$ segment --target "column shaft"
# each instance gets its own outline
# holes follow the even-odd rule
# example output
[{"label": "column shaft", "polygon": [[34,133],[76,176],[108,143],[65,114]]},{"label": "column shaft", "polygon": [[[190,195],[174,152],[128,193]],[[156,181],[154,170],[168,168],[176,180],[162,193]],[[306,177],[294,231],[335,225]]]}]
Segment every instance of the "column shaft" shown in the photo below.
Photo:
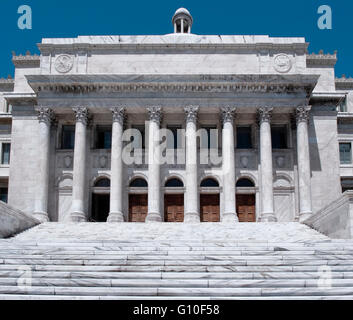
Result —
[{"label": "column shaft", "polygon": [[146,218],[146,222],[158,222],[163,221],[163,219],[160,208],[161,208],[160,204],[161,198],[160,191],[160,154],[159,149],[160,140],[159,129],[161,118],[161,107],[150,107],[152,108],[147,108],[149,115],[148,147],[148,213]]},{"label": "column shaft", "polygon": [[223,184],[224,206],[224,210],[221,221],[224,222],[239,222],[236,212],[235,177],[235,158],[234,135],[234,125],[233,127],[235,108],[230,107],[226,107],[222,109],[222,118],[223,122],[222,139],[222,162]]},{"label": "column shaft", "polygon": [[185,197],[184,222],[200,222],[199,202],[198,189],[198,179],[197,146],[197,120],[198,106],[190,106],[185,108],[186,116],[186,162],[185,166],[186,172],[186,188]]},{"label": "column shaft", "polygon": [[124,222],[123,205],[123,169],[122,154],[123,144],[122,140],[123,132],[124,112],[124,108],[113,108],[112,111],[113,115],[112,134],[111,157],[111,176],[110,199],[110,212],[107,221],[110,222]]},{"label": "column shaft", "polygon": [[299,107],[296,112],[297,128],[297,154],[298,170],[299,192],[299,208],[300,214],[299,221],[303,221],[307,219],[312,213],[311,185],[310,153],[309,152],[308,127],[308,122],[310,107]]},{"label": "column shaft", "polygon": [[73,108],[76,116],[75,136],[74,153],[73,176],[72,201],[71,213],[69,217],[70,221],[78,222],[82,222],[87,221],[87,217],[85,212],[85,207],[84,203],[85,199],[86,163],[86,130],[88,118],[88,112],[86,108],[80,108]]},{"label": "column shaft", "polygon": [[260,150],[261,172],[261,215],[260,220],[263,222],[270,222],[277,221],[274,212],[273,184],[273,177],[272,154],[271,127],[270,122],[271,120],[272,108],[259,108],[260,132]]}]

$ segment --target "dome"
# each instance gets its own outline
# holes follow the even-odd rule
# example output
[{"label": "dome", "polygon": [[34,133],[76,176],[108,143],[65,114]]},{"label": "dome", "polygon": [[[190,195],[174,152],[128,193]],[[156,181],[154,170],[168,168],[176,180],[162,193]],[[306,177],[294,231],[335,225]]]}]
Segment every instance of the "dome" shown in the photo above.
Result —
[{"label": "dome", "polygon": [[178,8],[173,16],[172,21],[175,31],[175,33],[190,33],[192,24],[193,23],[193,19],[190,13],[187,9],[183,8],[179,8],[179,10]]},{"label": "dome", "polygon": [[185,8],[181,8],[177,9],[174,15],[174,16],[179,14],[183,13],[187,15],[191,16],[190,12]]}]

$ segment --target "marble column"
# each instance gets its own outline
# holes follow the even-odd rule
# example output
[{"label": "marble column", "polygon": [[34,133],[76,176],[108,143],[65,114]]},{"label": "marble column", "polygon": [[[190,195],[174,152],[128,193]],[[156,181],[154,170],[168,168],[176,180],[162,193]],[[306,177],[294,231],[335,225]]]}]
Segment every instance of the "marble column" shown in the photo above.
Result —
[{"label": "marble column", "polygon": [[261,209],[260,222],[272,222],[277,221],[274,211],[273,183],[272,149],[271,132],[271,125],[270,125],[272,113],[273,108],[266,107],[262,108],[259,108],[258,113],[259,117],[260,131],[260,151],[261,173]]},{"label": "marble column", "polygon": [[74,155],[73,174],[72,201],[71,212],[69,217],[70,221],[77,222],[83,222],[87,221],[87,216],[85,212],[85,208],[84,201],[85,203],[86,171],[86,142],[86,135],[88,119],[88,112],[87,108],[81,107],[73,108],[76,120],[75,133]]},{"label": "marble column", "polygon": [[297,155],[298,171],[299,193],[299,221],[301,222],[305,220],[312,215],[311,183],[310,155],[309,150],[308,127],[309,114],[311,107],[309,106],[302,107],[298,107],[296,110],[297,134]]},{"label": "marble column", "polygon": [[41,107],[37,109],[38,113],[39,127],[39,145],[38,160],[40,168],[37,173],[36,193],[34,213],[33,213],[36,218],[42,222],[46,222],[49,221],[48,212],[48,199],[49,177],[50,144],[50,134],[51,124],[54,118],[54,112],[49,108],[45,107]]},{"label": "marble column", "polygon": [[184,222],[191,223],[196,222],[200,222],[199,202],[198,191],[198,180],[197,147],[197,126],[198,106],[188,106],[184,108],[186,115],[186,162],[185,166],[186,174],[185,197]]},{"label": "marble column", "polygon": [[162,115],[161,107],[156,106],[147,108],[149,119],[148,142],[148,211],[146,219],[146,222],[159,222],[163,221],[163,217],[160,208],[161,197],[160,182],[160,146],[160,136],[159,132],[161,119]]},{"label": "marble column", "polygon": [[223,125],[222,134],[222,162],[223,184],[224,206],[224,211],[221,217],[221,222],[238,222],[239,220],[237,216],[236,209],[236,198],[235,194],[236,190],[235,185],[235,157],[234,134],[234,120],[236,108],[232,107],[221,107],[221,113]]},{"label": "marble column", "polygon": [[110,199],[110,212],[108,217],[107,222],[124,222],[123,205],[122,199],[123,195],[123,166],[122,157],[123,143],[122,139],[123,133],[123,128],[125,112],[123,107],[111,108],[113,118],[112,131],[111,159],[111,176]]}]

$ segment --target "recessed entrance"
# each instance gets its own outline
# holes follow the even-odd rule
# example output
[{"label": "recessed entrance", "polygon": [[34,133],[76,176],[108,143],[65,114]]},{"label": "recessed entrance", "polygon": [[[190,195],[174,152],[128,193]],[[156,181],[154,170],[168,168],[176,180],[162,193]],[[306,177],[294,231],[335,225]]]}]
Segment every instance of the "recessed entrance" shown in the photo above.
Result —
[{"label": "recessed entrance", "polygon": [[91,221],[96,222],[106,222],[109,214],[110,200],[110,196],[109,194],[105,194],[93,193],[92,196],[92,208]]},{"label": "recessed entrance", "polygon": [[219,198],[219,194],[200,194],[200,216],[201,222],[219,222],[220,220],[220,213]]},{"label": "recessed entrance", "polygon": [[184,220],[184,195],[182,194],[165,194],[164,199],[164,221],[167,222],[183,222]]},{"label": "recessed entrance", "polygon": [[129,221],[132,222],[145,222],[148,210],[148,198],[147,194],[130,194],[129,197]]},{"label": "recessed entrance", "polygon": [[238,215],[239,222],[256,222],[255,209],[255,195],[253,194],[237,194],[236,197],[236,211]]}]

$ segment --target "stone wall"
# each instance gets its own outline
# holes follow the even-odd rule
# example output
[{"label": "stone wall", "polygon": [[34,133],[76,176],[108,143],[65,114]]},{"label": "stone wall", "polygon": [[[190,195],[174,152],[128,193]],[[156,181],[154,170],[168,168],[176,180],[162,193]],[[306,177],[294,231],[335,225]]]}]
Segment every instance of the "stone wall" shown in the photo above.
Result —
[{"label": "stone wall", "polygon": [[346,191],[342,196],[335,201],[331,203],[327,206],[320,210],[311,217],[304,222],[304,223],[318,231],[332,238],[337,238],[348,239],[353,238],[353,191]]},{"label": "stone wall", "polygon": [[18,233],[26,230],[40,223],[38,220],[26,214],[19,210],[13,208],[0,200],[0,238],[6,238]]}]

